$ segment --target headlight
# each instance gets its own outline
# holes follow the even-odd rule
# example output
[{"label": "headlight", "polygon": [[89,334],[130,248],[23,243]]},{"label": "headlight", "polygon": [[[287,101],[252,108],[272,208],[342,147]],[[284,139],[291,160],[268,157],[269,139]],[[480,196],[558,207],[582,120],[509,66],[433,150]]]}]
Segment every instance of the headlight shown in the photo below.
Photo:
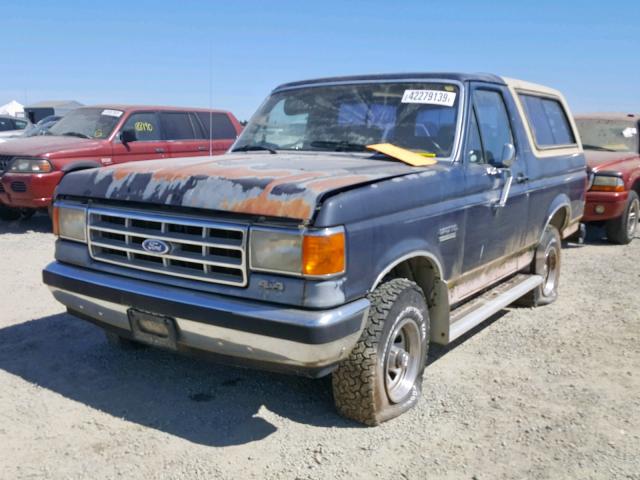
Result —
[{"label": "headlight", "polygon": [[47,173],[53,170],[52,166],[48,160],[44,159],[16,158],[11,164],[9,171],[13,173]]},{"label": "headlight", "polygon": [[623,179],[617,176],[612,176],[595,174],[591,188],[592,191],[622,192],[625,190],[624,183]]},{"label": "headlight", "polygon": [[81,206],[76,206],[64,204],[56,204],[53,209],[53,229],[55,234],[62,238],[76,241],[86,243],[86,208]]},{"label": "headlight", "polygon": [[287,231],[278,229],[252,228],[250,236],[250,263],[252,270],[316,277],[323,277],[339,274],[345,272],[345,234],[342,226],[314,231]]}]

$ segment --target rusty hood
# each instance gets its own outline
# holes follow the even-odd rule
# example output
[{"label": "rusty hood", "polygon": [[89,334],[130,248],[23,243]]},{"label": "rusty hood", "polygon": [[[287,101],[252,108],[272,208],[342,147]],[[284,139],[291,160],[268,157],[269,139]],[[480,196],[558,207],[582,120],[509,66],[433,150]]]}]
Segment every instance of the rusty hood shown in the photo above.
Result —
[{"label": "rusty hood", "polygon": [[81,171],[66,175],[57,190],[57,194],[73,196],[178,206],[302,220],[310,220],[323,197],[343,189],[424,170],[393,161],[360,155],[300,152],[273,154],[258,152],[254,153],[234,153],[213,157],[201,157],[133,162],[117,166]]}]

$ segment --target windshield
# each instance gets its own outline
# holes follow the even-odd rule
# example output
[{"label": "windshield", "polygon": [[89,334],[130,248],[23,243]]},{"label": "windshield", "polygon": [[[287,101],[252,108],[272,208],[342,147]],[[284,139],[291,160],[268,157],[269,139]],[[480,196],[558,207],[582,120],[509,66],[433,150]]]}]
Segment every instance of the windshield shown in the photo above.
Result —
[{"label": "windshield", "polygon": [[118,110],[99,108],[80,108],[72,111],[68,113],[49,129],[48,134],[59,136],[73,136],[82,138],[101,139],[106,139],[112,132],[124,112]]},{"label": "windshield", "polygon": [[368,83],[304,88],[277,92],[270,96],[250,121],[234,146],[232,150],[246,150],[264,148],[275,150],[344,151],[366,151],[366,145],[388,143],[432,157],[445,158],[452,156],[460,101],[459,86],[442,83]]},{"label": "windshield", "polygon": [[584,148],[587,149],[618,152],[627,152],[638,153],[639,149],[638,142],[638,124],[631,120],[627,121],[623,120],[607,119],[577,119],[576,122]]}]

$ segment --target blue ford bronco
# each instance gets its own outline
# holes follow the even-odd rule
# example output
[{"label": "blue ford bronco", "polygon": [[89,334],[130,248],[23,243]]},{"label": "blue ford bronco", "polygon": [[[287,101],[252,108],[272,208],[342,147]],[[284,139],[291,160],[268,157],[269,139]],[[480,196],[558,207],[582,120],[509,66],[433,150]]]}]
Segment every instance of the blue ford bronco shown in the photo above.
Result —
[{"label": "blue ford bronco", "polygon": [[149,344],[173,350],[211,355],[221,361],[318,377],[332,373],[333,395],[340,414],[368,425],[375,425],[410,409],[419,399],[429,343],[448,344],[509,304],[542,305],[556,300],[561,262],[561,240],[577,232],[583,211],[587,176],[581,144],[565,100],[559,91],[494,75],[440,74],[399,74],[329,78],[284,84],[271,93],[227,154],[220,156],[138,162],[68,174],[58,187],[53,214],[57,257],[43,272],[44,281],[70,314],[104,328],[110,341],[120,345]]}]

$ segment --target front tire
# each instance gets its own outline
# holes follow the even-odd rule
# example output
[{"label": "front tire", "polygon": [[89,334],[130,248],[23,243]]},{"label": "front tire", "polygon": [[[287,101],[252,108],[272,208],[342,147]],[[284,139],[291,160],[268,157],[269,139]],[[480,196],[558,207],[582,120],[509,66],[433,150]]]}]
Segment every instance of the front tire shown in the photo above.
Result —
[{"label": "front tire", "polygon": [[421,393],[422,377],[426,362],[429,337],[429,319],[427,305],[422,291],[415,283],[405,279],[393,279],[381,285],[369,295],[371,305],[366,326],[358,342],[347,359],[343,361],[333,373],[332,380],[334,399],[337,409],[341,415],[368,425],[376,425],[404,413],[416,404]]},{"label": "front tire", "polygon": [[21,215],[20,209],[8,207],[4,205],[0,205],[0,220],[13,221],[19,219]]},{"label": "front tire", "polygon": [[630,191],[628,197],[627,205],[623,214],[618,218],[608,221],[606,224],[607,237],[609,242],[617,244],[625,245],[631,242],[635,235],[638,225],[638,221],[640,217],[640,201],[635,191]]},{"label": "front tire", "polygon": [[531,266],[531,274],[542,275],[543,283],[539,286],[520,299],[517,303],[522,306],[534,307],[549,304],[553,302],[557,299],[560,274],[561,258],[561,237],[557,228],[549,224],[545,230],[535,253],[534,259]]}]

